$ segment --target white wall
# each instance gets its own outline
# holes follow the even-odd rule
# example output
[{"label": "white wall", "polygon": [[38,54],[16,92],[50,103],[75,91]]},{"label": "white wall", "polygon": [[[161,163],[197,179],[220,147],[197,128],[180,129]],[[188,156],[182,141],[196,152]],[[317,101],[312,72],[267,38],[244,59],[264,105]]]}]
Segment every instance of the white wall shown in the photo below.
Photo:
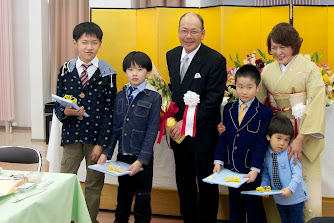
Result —
[{"label": "white wall", "polygon": [[15,106],[15,118],[14,122],[19,126],[26,127],[31,127],[30,94],[30,77],[29,72],[30,68],[29,53],[29,1],[23,0],[12,0],[13,22],[13,40],[14,50],[13,54],[14,58],[14,72]]},{"label": "white wall", "polygon": [[44,139],[44,105],[49,99],[50,91],[49,50],[48,5],[48,0],[29,0],[29,41],[30,51],[29,55],[30,71],[30,93],[31,115],[31,125],[32,139]]}]

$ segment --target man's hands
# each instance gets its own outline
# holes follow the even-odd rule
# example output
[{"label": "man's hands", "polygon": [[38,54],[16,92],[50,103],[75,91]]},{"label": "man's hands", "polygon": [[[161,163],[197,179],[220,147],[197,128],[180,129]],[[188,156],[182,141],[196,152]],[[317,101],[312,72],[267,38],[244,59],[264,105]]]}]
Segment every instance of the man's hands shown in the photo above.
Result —
[{"label": "man's hands", "polygon": [[128,174],[131,176],[132,176],[139,172],[139,171],[143,164],[141,161],[137,160],[126,170],[129,171],[127,170],[132,170],[131,173]]},{"label": "man's hands", "polygon": [[183,122],[183,120],[178,121],[173,127],[172,127],[170,131],[171,137],[175,140],[179,140],[181,137],[182,136],[181,133]]}]

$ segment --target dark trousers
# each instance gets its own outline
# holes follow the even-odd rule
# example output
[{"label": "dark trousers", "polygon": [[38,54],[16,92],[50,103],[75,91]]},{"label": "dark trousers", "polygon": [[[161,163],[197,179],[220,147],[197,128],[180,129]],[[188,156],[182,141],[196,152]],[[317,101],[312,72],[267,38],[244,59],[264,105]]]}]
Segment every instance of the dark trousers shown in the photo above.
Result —
[{"label": "dark trousers", "polygon": [[[132,205],[133,197],[135,198],[134,213],[135,223],[149,223],[151,219],[151,195],[153,172],[153,157],[147,165],[143,165],[144,170],[140,171],[136,174],[132,176],[127,175],[119,177],[118,178],[119,185],[118,189],[117,202],[117,206],[115,216],[116,217],[115,222],[120,223],[128,223]],[[119,153],[116,160],[131,164],[137,160],[137,156],[124,155]]]},{"label": "dark trousers", "polygon": [[230,223],[246,223],[246,213],[247,215],[247,223],[267,223],[265,211],[263,205],[261,196],[248,195],[244,195],[239,192],[243,191],[254,190],[260,185],[261,181],[261,174],[258,175],[254,182],[250,183],[249,184],[245,183],[238,188],[233,188],[229,187],[229,197],[230,219]]},{"label": "dark trousers", "polygon": [[281,205],[277,204],[277,208],[281,218],[281,222],[284,223],[303,223],[303,208],[304,202],[299,203],[294,205]]},{"label": "dark trousers", "polygon": [[202,179],[212,174],[213,170],[213,152],[184,152],[174,151],[174,155],[176,167],[176,180],[180,201],[180,211],[185,223],[194,223],[199,222],[204,223],[218,222],[216,221],[218,210],[218,204],[219,198],[218,185],[204,183]]}]

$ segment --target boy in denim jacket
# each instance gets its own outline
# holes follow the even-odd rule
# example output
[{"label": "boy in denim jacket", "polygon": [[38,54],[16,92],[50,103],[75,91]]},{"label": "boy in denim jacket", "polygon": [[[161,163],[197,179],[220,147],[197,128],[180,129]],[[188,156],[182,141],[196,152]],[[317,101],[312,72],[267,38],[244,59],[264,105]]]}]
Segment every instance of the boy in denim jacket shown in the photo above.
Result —
[{"label": "boy in denim jacket", "polygon": [[[149,57],[145,53],[135,51],[128,54],[123,61],[123,70],[129,81],[116,96],[113,120],[113,132],[108,147],[104,149],[98,163],[103,164],[107,159],[112,157],[117,140],[118,140],[118,151],[117,160],[127,163],[132,165],[127,169],[132,171],[130,174],[118,178],[119,185],[115,218],[116,223],[128,222],[131,210],[132,199],[135,195],[134,215],[136,222],[150,222],[151,218],[151,204],[150,206],[153,172],[153,148],[159,128],[160,114],[162,99],[160,95],[153,86],[146,82],[145,79],[152,70],[152,63]],[[138,172],[143,165],[144,171]]]}]

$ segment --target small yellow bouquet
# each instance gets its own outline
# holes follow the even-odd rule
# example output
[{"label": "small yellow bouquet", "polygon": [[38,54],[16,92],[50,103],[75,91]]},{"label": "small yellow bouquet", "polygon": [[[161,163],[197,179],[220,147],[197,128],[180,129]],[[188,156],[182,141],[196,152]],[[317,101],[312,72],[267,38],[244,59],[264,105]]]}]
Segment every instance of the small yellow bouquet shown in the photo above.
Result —
[{"label": "small yellow bouquet", "polygon": [[77,104],[77,99],[71,95],[69,95],[65,94],[63,98],[67,99],[67,100],[71,101],[76,104]]},{"label": "small yellow bouquet", "polygon": [[[166,128],[168,132],[170,135],[170,130],[177,122],[174,116],[178,111],[179,110],[175,102],[172,102],[171,94],[167,84],[166,84],[153,63],[152,64],[152,73],[146,78],[146,82],[150,84],[158,91],[162,98],[162,102],[160,114],[160,121],[159,132],[160,130],[159,137],[157,143],[161,144],[162,136],[167,133],[166,132]],[[179,144],[184,140],[185,136],[183,134],[180,140],[174,140]]]}]

